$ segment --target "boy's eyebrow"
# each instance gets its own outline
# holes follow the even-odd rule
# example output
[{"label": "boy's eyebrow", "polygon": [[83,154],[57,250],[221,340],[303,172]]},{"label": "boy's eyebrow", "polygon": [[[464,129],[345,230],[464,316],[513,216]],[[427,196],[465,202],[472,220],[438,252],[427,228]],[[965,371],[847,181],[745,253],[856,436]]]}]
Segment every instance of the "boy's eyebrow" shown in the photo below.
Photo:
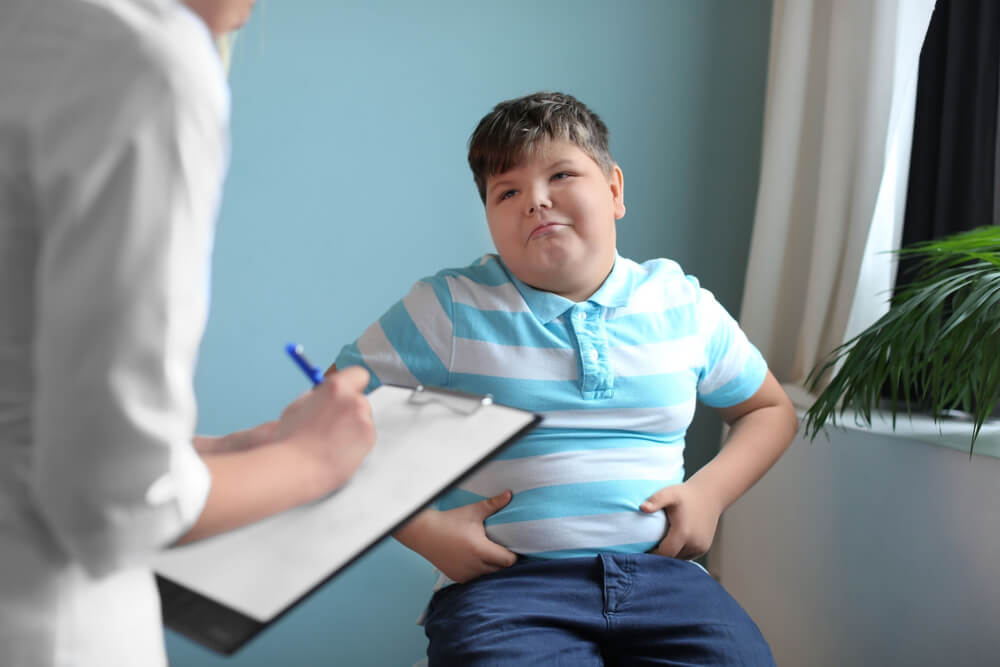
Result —
[{"label": "boy's eyebrow", "polygon": [[512,184],[512,181],[509,179],[504,179],[500,180],[494,181],[487,184],[487,192],[491,192],[500,187],[506,187]]},{"label": "boy's eyebrow", "polygon": [[565,165],[570,165],[574,164],[574,160],[569,158],[565,158],[556,161],[548,166],[547,169],[552,169],[564,166]]}]

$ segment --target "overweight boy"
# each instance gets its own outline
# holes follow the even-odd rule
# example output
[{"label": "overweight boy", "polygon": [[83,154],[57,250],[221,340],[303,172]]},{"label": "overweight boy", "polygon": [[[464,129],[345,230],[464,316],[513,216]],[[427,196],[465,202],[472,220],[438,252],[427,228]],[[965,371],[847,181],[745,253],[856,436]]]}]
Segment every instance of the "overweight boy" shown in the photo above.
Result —
[{"label": "overweight boy", "polygon": [[[725,590],[692,560],[710,548],[720,514],[764,474],[790,443],[798,423],[789,399],[731,316],[672,260],[656,259],[639,264],[616,254],[616,221],[624,217],[623,174],[609,152],[607,128],[597,115],[569,94],[539,93],[500,103],[482,119],[470,139],[469,160],[497,253],[424,279],[339,355],[334,366],[364,365],[372,374],[372,383],[423,384],[493,395],[497,402],[541,413],[545,421],[396,533],[396,539],[432,562],[444,574],[424,616],[430,665],[772,665],[771,652],[755,624]],[[684,482],[683,440],[698,401],[716,410],[731,427],[725,446],[716,457]]]}]

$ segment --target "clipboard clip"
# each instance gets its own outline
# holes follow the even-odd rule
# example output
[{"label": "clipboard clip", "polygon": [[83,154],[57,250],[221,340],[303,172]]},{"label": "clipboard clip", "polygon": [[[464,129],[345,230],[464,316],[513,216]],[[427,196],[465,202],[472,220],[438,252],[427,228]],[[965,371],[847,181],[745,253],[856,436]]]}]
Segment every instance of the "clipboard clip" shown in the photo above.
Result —
[{"label": "clipboard clip", "polygon": [[476,412],[479,408],[493,404],[493,398],[491,394],[477,395],[435,387],[427,387],[423,385],[417,385],[411,393],[408,399],[408,403],[421,405],[433,402],[441,403],[456,412],[465,415],[470,415]]}]

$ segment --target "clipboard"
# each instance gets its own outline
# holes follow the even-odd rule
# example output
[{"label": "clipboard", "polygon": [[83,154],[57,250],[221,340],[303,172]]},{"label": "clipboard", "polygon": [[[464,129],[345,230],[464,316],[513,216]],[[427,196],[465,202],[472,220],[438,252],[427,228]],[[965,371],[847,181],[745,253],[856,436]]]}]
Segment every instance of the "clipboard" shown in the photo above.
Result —
[{"label": "clipboard", "polygon": [[493,403],[492,398],[421,386],[415,389],[384,384],[369,394],[376,431],[376,446],[347,484],[322,500],[287,511],[233,531],[165,551],[152,562],[160,595],[164,625],[215,652],[231,655],[330,580],[484,462],[540,423],[541,415]]}]

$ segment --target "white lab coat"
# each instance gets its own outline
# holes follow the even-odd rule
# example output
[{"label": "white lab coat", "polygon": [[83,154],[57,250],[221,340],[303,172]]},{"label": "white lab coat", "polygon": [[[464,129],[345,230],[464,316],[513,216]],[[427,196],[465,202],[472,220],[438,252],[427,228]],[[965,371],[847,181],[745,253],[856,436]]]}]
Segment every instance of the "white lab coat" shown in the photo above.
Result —
[{"label": "white lab coat", "polygon": [[222,69],[203,22],[174,0],[4,0],[0,5],[0,666],[152,667],[166,663],[158,599],[148,563],[153,553],[177,539],[201,513],[209,488],[209,474],[190,444],[196,420],[193,372],[206,317],[211,242],[228,152],[228,94]]}]

